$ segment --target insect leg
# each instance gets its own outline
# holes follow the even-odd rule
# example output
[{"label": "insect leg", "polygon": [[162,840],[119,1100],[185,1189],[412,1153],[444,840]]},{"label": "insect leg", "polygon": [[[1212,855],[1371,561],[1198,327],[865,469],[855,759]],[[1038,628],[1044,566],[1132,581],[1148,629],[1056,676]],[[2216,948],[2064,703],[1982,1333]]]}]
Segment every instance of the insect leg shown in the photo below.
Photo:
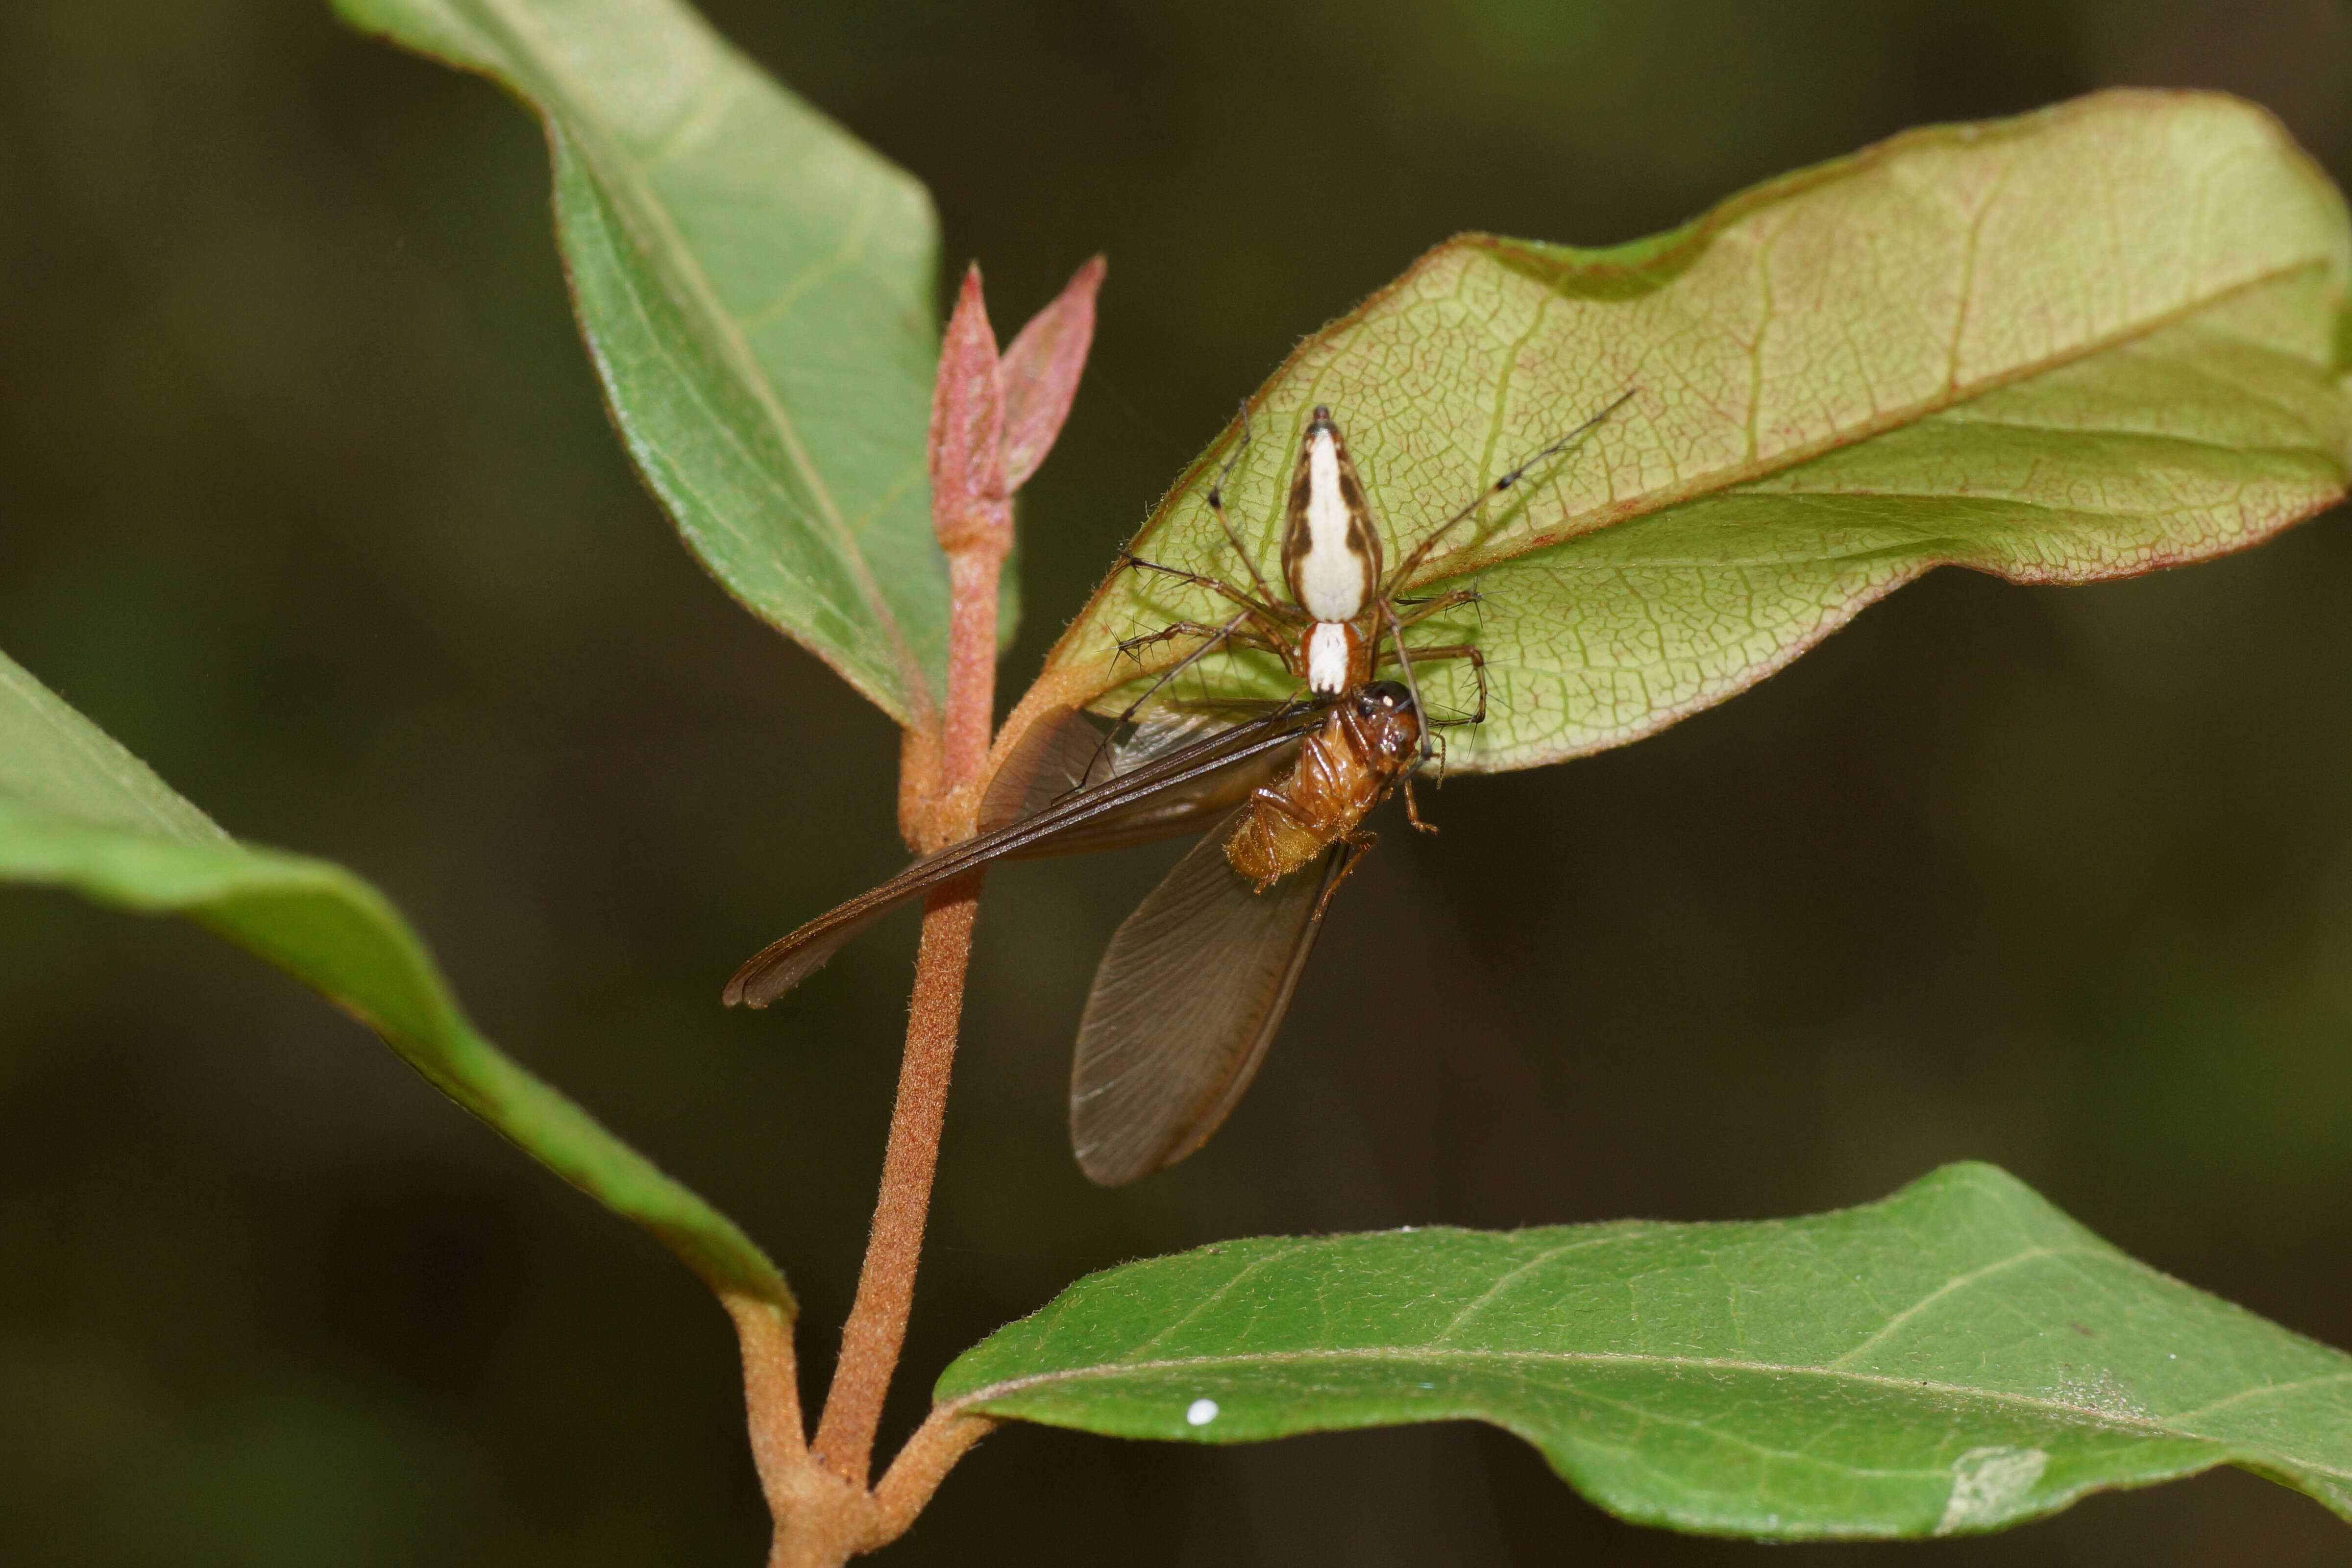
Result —
[{"label": "insect leg", "polygon": [[1436,826],[1424,821],[1419,816],[1412,776],[1408,774],[1402,779],[1402,794],[1407,819],[1410,826],[1417,831],[1433,833],[1439,830]]},{"label": "insect leg", "polygon": [[1297,825],[1313,832],[1318,826],[1317,822],[1301,808],[1271,786],[1262,785],[1252,792],[1252,798],[1265,807],[1288,817]]},{"label": "insect leg", "polygon": [[1377,835],[1362,833],[1343,839],[1342,859],[1321,891],[1314,917],[1318,922],[1337,889],[1377,841]]}]

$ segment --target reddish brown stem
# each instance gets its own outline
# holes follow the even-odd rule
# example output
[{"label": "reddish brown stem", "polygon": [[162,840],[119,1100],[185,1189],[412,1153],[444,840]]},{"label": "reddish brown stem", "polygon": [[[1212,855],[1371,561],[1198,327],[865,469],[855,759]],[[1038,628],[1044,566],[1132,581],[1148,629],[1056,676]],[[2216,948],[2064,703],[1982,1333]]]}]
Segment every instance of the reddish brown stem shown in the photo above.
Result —
[{"label": "reddish brown stem", "polygon": [[956,1041],[965,970],[977,906],[980,879],[976,877],[940,889],[927,900],[902,1069],[891,1121],[877,1201],[856,1296],[844,1331],[841,1353],[813,1447],[818,1460],[833,1472],[862,1487],[869,1473],[872,1445],[882,1405],[904,1336],[925,1227]]},{"label": "reddish brown stem", "polygon": [[[955,1462],[994,1422],[971,1414],[934,1409],[877,1487],[869,1489],[874,1438],[907,1329],[934,1179],[982,877],[977,872],[927,899],[905,1049],[868,1246],[835,1373],[813,1444],[803,1440],[787,1321],[772,1309],[729,1300],[741,1333],[755,1459],[776,1526],[770,1568],[831,1568],[901,1535]],[[917,848],[932,849],[971,835],[992,731],[1000,577],[1013,538],[1012,495],[1049,449],[1066,413],[1091,340],[1094,298],[1104,268],[1092,260],[1000,359],[975,268],[967,272],[943,340],[930,426],[929,460],[935,533],[948,561],[950,591],[946,705],[939,728],[910,727],[902,754],[899,808],[902,828]]]},{"label": "reddish brown stem", "polygon": [[950,1468],[982,1437],[1000,1424],[992,1419],[937,1406],[898,1453],[875,1490],[877,1544],[885,1544],[903,1533],[926,1504]]},{"label": "reddish brown stem", "polygon": [[743,1295],[727,1294],[720,1300],[736,1324],[742,1360],[747,1412],[753,1458],[764,1491],[773,1500],[785,1477],[805,1460],[807,1451],[797,1386],[797,1371],[790,1319],[777,1304]]},{"label": "reddish brown stem", "polygon": [[947,678],[948,696],[940,773],[946,788],[952,790],[977,777],[985,762],[992,731],[999,587],[1005,550],[992,542],[950,556],[950,660]]},{"label": "reddish brown stem", "polygon": [[803,1431],[790,1317],[774,1302],[735,1294],[723,1294],[722,1302],[736,1324],[741,1352],[749,1430],[755,1468],[775,1529],[769,1568],[825,1568],[845,1561],[873,1531],[878,1510],[872,1499],[811,1463]]}]

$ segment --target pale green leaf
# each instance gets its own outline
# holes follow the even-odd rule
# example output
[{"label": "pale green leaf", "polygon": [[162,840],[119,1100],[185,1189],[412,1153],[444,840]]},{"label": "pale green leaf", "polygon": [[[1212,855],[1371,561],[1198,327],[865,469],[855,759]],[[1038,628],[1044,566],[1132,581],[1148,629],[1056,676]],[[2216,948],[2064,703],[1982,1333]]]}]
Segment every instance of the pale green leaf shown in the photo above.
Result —
[{"label": "pale green leaf", "polygon": [[944,658],[947,575],[929,525],[925,443],[937,336],[934,313],[935,218],[922,186],[776,84],[677,0],[335,0],[353,24],[500,81],[540,114],[552,151],[558,235],[583,331],[620,430],[640,469],[704,564],[751,609],[799,640],[901,722],[930,714]]},{"label": "pale green leaf", "polygon": [[775,1268],[735,1225],[478,1034],[457,1007],[420,942],[382,895],[346,870],[325,862],[236,842],[102,731],[0,654],[0,881],[58,887],[139,913],[183,913],[275,964],[369,1026],[436,1087],[573,1185],[654,1233],[719,1293],[753,1298],[791,1312],[793,1300]]},{"label": "pale green leaf", "polygon": [[1444,1228],[1223,1244],[1096,1274],[958,1359],[938,1383],[941,1405],[1129,1437],[1233,1444],[1307,1432],[1452,1419],[1483,1419],[1525,1437],[1576,1489],[1621,1517],[1691,1531],[1777,1539],[1916,1536],[1986,1531],[2059,1510],[2094,1489],[2155,1483],[2231,1463],[2272,1478],[2352,1519],[2352,1359],[2155,1271],[2111,1247],[1997,1168],[1950,1165],[1875,1205],[1797,1220],[1714,1224],[1612,1223],[1493,1234]]},{"label": "pale green leaf", "polygon": [[[1442,245],[1349,315],[1310,337],[1254,398],[1252,443],[1224,487],[1241,531],[1271,577],[1293,445],[1312,405],[1328,403],[1343,425],[1395,559],[1507,469],[1632,388],[1633,400],[1584,441],[1450,535],[1415,584],[1476,584],[1484,601],[1414,633],[1424,643],[1474,642],[1486,652],[1493,698],[1486,724],[1452,732],[1451,768],[1533,766],[1636,739],[1762,679],[1891,589],[1943,563],[2042,584],[2126,575],[2246,547],[2342,494],[2352,422],[2336,348],[2352,247],[2341,198],[2266,113],[2217,94],[2109,92],[2009,121],[1927,129],[1741,195],[1685,228],[1617,250],[1590,251],[1473,235]],[[1205,594],[1144,574],[1115,573],[1050,658],[1042,706],[1095,700],[1138,675],[1115,639],[1230,612]],[[1246,582],[1204,501],[1238,424],[1178,483],[1135,544],[1146,557]],[[1185,691],[1251,696],[1287,689],[1262,655],[1203,659]],[[1473,701],[1466,665],[1422,671],[1433,710],[1462,712]],[[1142,656],[1164,663],[1192,646],[1180,639]]]}]

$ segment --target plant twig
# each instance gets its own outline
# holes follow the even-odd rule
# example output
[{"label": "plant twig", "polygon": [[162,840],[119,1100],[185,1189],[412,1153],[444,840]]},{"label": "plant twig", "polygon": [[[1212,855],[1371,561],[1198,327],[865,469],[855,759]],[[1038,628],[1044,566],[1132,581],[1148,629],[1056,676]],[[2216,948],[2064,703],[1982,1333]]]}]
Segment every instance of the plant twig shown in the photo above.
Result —
[{"label": "plant twig", "polygon": [[875,1489],[877,1545],[886,1544],[903,1533],[926,1504],[950,1468],[982,1437],[1000,1425],[995,1419],[941,1406],[934,1410],[899,1452]]},{"label": "plant twig", "polygon": [[965,971],[976,913],[980,879],[976,876],[944,887],[927,900],[905,1051],[872,1227],[855,1302],[844,1330],[841,1354],[813,1447],[816,1459],[835,1473],[862,1487],[867,1482],[873,1439],[906,1329],[924,1233],[956,1042]]},{"label": "plant twig", "polygon": [[774,1527],[769,1568],[833,1568],[858,1549],[854,1542],[871,1533],[878,1509],[861,1489],[849,1486],[812,1463],[803,1431],[790,1316],[774,1302],[730,1292],[720,1297],[737,1329],[741,1351],[750,1440],[756,1471]]},{"label": "plant twig", "polygon": [[[770,1568],[831,1568],[903,1534],[953,1463],[995,1423],[966,1413],[935,1409],[870,1490],[873,1441],[906,1333],[936,1169],[982,874],[974,872],[927,898],[902,1065],[866,1258],[815,1438],[803,1443],[787,1323],[730,1304],[742,1336],[755,1459],[777,1528]],[[902,752],[899,809],[902,832],[921,850],[971,836],[992,732],[1000,582],[1013,538],[1012,494],[1042,460],[1065,419],[1091,340],[1094,297],[1104,271],[1099,258],[1087,265],[1000,358],[974,268],[966,276],[944,338],[931,417],[929,459],[934,529],[948,562],[950,595],[946,706],[937,732],[909,731]]]},{"label": "plant twig", "polygon": [[774,1303],[739,1294],[726,1294],[720,1300],[736,1324],[741,1354],[749,1429],[755,1468],[772,1502],[783,1477],[805,1461],[807,1450],[797,1384],[797,1370],[790,1318]]}]

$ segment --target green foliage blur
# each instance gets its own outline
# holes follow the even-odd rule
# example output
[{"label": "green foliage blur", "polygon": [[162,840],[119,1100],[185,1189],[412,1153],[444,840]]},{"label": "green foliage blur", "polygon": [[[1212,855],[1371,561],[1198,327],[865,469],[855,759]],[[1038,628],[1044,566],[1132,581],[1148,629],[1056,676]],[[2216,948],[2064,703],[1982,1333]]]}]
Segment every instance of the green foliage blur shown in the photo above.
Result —
[{"label": "green foliage blur", "polygon": [[[2234,560],[2120,585],[2029,591],[1948,572],[1905,591],[1759,690],[1624,752],[1439,792],[1434,838],[1389,831],[1339,910],[1259,1086],[1207,1152],[1134,1190],[1097,1192],[1069,1161],[1061,1116],[1071,1037],[1101,939],[1174,850],[1011,868],[992,880],[898,1431],[949,1357],[1091,1268],[1253,1232],[1784,1215],[1874,1197],[1951,1158],[1996,1160],[2129,1252],[2335,1345],[2352,1334],[2352,541],[2326,519]],[[237,834],[345,861],[410,912],[485,1029],[749,1226],[793,1278],[814,1383],[854,1283],[902,1024],[911,927],[889,927],[766,1015],[721,1012],[717,988],[744,953],[895,868],[893,731],[817,666],[730,605],[673,540],[608,430],[562,292],[536,131],[489,87],[346,35],[310,0],[20,0],[0,11],[0,644]],[[684,1269],[453,1110],[346,1019],[202,932],[19,891],[0,896],[0,1561],[74,1568],[756,1563],[764,1543],[726,1321]],[[2113,82],[2228,87],[2269,105],[2343,181],[2352,174],[2352,11],[2332,1],[1663,0],[1283,6],[709,0],[730,37],[934,189],[952,264],[977,256],[1008,331],[1097,248],[1112,258],[1096,361],[1064,441],[1026,495],[1015,690],[1152,500],[1293,342],[1458,228],[1601,244],[1665,227],[1749,182],[1925,121],[1993,116]],[[1745,1563],[1759,1549],[1630,1530],[1578,1501],[1512,1438],[1465,1425],[1201,1451],[1013,1428],[983,1444],[889,1562],[971,1563]],[[1780,1549],[1774,1563],[2147,1565],[2340,1563],[2343,1529],[2308,1501],[2235,1473],[2088,1503],[2051,1524],[1939,1547]]]}]

